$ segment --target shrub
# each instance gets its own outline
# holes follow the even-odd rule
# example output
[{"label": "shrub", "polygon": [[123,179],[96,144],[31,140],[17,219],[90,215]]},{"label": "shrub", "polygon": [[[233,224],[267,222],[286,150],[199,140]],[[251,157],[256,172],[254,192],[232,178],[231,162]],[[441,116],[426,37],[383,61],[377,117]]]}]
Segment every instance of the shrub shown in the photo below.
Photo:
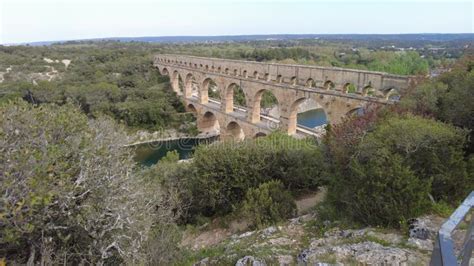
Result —
[{"label": "shrub", "polygon": [[370,157],[373,153],[375,149],[384,147],[388,149],[390,153],[400,155],[403,160],[403,164],[408,167],[415,173],[417,177],[425,181],[429,181],[431,185],[430,193],[437,200],[443,200],[450,202],[463,199],[471,189],[473,184],[468,176],[464,156],[463,149],[466,143],[467,131],[433,120],[409,115],[404,117],[393,117],[382,123],[378,126],[374,132],[370,133],[359,146],[359,157]]},{"label": "shrub", "polygon": [[371,132],[365,132],[364,137],[358,141],[354,147],[349,147],[350,151],[345,153],[338,150],[336,156],[343,153],[345,158],[350,158],[347,165],[343,166],[336,161],[337,167],[331,167],[333,177],[329,185],[328,200],[338,213],[356,221],[372,225],[397,226],[400,222],[418,215],[429,209],[429,193],[437,200],[444,200],[448,202],[453,202],[464,197],[473,186],[472,178],[467,173],[467,165],[463,157],[463,149],[465,142],[466,132],[455,127],[428,119],[408,115],[403,117],[397,116],[388,117],[384,120],[380,120]]},{"label": "shrub", "polygon": [[261,184],[274,179],[280,180],[283,185],[293,193],[297,193],[303,190],[314,189],[323,183],[323,157],[319,148],[312,141],[304,140],[298,140],[280,133],[275,133],[267,137],[236,143],[218,143],[208,146],[199,146],[195,152],[192,166],[194,173],[191,177],[191,184],[193,199],[193,212],[211,216],[215,214],[226,214],[237,209],[244,198],[248,189],[257,187]]},{"label": "shrub", "polygon": [[262,184],[257,188],[252,188],[248,190],[242,205],[242,212],[244,217],[254,226],[259,228],[266,225],[284,220],[293,217],[296,213],[296,205],[293,198],[280,181],[274,180]]},{"label": "shrub", "polygon": [[335,201],[335,208],[341,211],[347,216],[354,220],[367,224],[374,225],[397,226],[400,220],[406,220],[412,217],[415,217],[427,210],[429,201],[428,197],[429,189],[429,182],[424,182],[415,176],[414,172],[402,164],[402,158],[397,155],[392,155],[386,151],[376,153],[373,157],[363,160],[354,159],[350,165],[351,176],[337,176],[331,183],[328,197]]}]

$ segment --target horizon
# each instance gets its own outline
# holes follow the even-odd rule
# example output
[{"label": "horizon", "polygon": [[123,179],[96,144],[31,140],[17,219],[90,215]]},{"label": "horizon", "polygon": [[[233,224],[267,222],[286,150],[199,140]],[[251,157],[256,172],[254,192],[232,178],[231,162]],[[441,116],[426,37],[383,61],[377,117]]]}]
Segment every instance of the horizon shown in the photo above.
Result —
[{"label": "horizon", "polygon": [[397,2],[353,1],[318,2],[302,1],[290,2],[286,0],[272,2],[265,0],[253,2],[245,0],[216,1],[206,0],[199,3],[181,0],[173,2],[142,0],[135,1],[123,0],[116,1],[104,0],[94,2],[90,0],[71,0],[67,1],[51,0],[36,1],[30,0],[5,0],[0,5],[1,10],[0,44],[24,44],[40,42],[53,42],[101,39],[157,37],[196,37],[274,35],[388,35],[421,34],[473,34],[473,4],[468,1],[424,1],[420,0],[413,2],[401,1]]},{"label": "horizon", "polygon": [[[298,34],[292,33],[270,34],[241,34],[219,35],[173,35],[151,36],[115,36],[91,38],[79,39],[48,40],[44,40],[28,42],[10,43],[0,43],[0,45],[9,46],[21,45],[48,44],[71,42],[94,41],[123,41],[119,39],[129,39],[132,41],[141,41],[136,39],[151,38],[203,38],[207,37],[211,38],[218,37],[246,37],[263,36],[261,37],[270,36],[308,36],[306,35],[315,36],[349,36],[353,35],[368,36],[393,36],[416,35],[471,35],[474,39],[474,33],[463,32],[455,33],[436,32],[428,33],[421,32],[419,33],[347,33],[329,33],[325,34],[313,33]],[[178,42],[196,42],[194,41],[175,41]],[[163,43],[167,43],[167,41],[163,41]],[[155,41],[147,41],[150,42],[157,42]],[[303,39],[308,39],[306,38],[300,38]],[[169,43],[173,43],[172,41]]]}]

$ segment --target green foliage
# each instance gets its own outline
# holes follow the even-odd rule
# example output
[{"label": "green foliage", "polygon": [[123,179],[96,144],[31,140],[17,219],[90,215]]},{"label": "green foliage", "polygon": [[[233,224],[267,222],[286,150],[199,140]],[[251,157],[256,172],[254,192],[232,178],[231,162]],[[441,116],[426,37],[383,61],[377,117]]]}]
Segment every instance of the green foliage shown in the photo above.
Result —
[{"label": "green foliage", "polygon": [[[238,209],[248,190],[271,180],[280,180],[285,187],[294,193],[315,189],[323,183],[323,157],[319,147],[309,140],[298,140],[281,133],[275,133],[269,136],[239,143],[227,142],[218,143],[208,146],[197,146],[192,163],[186,168],[185,173],[173,172],[169,177],[165,177],[166,182],[172,183],[181,179],[181,191],[185,194],[186,202],[190,202],[186,219],[192,219],[201,214],[206,216],[219,215],[224,215]],[[166,173],[171,171],[161,170]]]},{"label": "green foliage", "polygon": [[428,114],[433,116],[442,121],[470,130],[471,133],[469,146],[467,152],[474,153],[474,120],[471,118],[474,117],[474,83],[474,70],[472,66],[472,62],[474,57],[472,54],[466,54],[451,71],[443,74],[431,82],[427,82],[416,87],[404,97],[401,103],[403,107],[405,107],[417,114]]},{"label": "green foliage", "polygon": [[208,97],[215,99],[221,99],[220,91],[216,83],[212,80],[210,80],[208,86]]},{"label": "green foliage", "polygon": [[356,93],[357,91],[357,90],[354,84],[350,84],[346,87],[347,93]]},{"label": "green foliage", "polygon": [[[139,128],[153,130],[172,127],[179,127],[181,117],[177,114],[185,109],[176,96],[165,83],[168,79],[159,75],[158,71],[154,68],[147,52],[131,45],[126,48],[122,47],[109,47],[103,50],[93,46],[84,49],[64,46],[60,49],[46,48],[31,48],[26,52],[16,56],[2,54],[0,49],[0,58],[5,58],[13,65],[11,73],[16,74],[14,78],[6,78],[4,82],[0,84],[0,101],[17,97],[21,97],[34,104],[50,103],[63,104],[70,100],[80,105],[82,111],[90,117],[95,117],[105,114],[110,116],[132,128]],[[57,76],[50,81],[42,80],[36,80],[32,83],[37,71],[46,73],[40,69],[33,69],[25,66],[26,62],[36,66],[54,65],[58,72]],[[43,60],[44,57],[61,60],[67,58],[72,61],[67,70],[62,63],[49,63]],[[18,61],[9,61],[10,56]],[[45,50],[37,56],[38,50]],[[23,61],[25,65],[19,66]]]},{"label": "green foliage", "polygon": [[[431,181],[431,192],[433,197],[437,200],[443,199],[450,202],[464,198],[466,194],[472,187],[474,183],[470,182],[467,173],[463,150],[466,139],[466,131],[432,120],[409,116],[405,118],[393,118],[378,126],[376,130],[370,137],[366,139],[366,143],[361,143],[361,149],[368,152],[360,156],[371,156],[367,153],[373,152],[371,145],[390,147],[390,152],[401,155],[404,159],[404,163],[412,169],[420,179]],[[410,131],[410,135],[405,133]]]},{"label": "green foliage", "polygon": [[404,108],[406,108],[414,112],[414,113],[422,115],[422,114],[431,115],[435,114],[439,112],[439,97],[446,92],[447,86],[440,82],[434,81],[432,82],[428,81],[416,87],[414,91],[410,93],[400,101],[400,105]]},{"label": "green foliage", "polygon": [[136,171],[131,150],[122,148],[128,141],[123,129],[110,120],[102,117],[90,121],[77,107],[69,103],[60,106],[53,104],[32,105],[22,101],[6,103],[0,107],[0,160],[2,167],[0,174],[2,207],[0,211],[0,253],[8,254],[8,258],[24,264],[29,256],[35,262],[43,261],[47,264],[79,264],[82,260],[99,264],[106,261],[124,262],[134,264],[142,261],[144,251],[141,247],[153,223],[172,223],[171,207],[169,199],[163,206],[161,189],[155,181],[145,178],[140,172]]},{"label": "green foliage", "polygon": [[250,188],[247,192],[242,205],[242,212],[244,217],[255,227],[260,228],[266,225],[278,222],[293,217],[296,213],[296,205],[293,198],[281,182],[277,180],[278,181],[271,181],[263,183],[256,188]]},{"label": "green foliage", "polygon": [[429,70],[429,66],[428,61],[420,57],[417,52],[405,52],[397,53],[379,52],[375,52],[369,60],[373,61],[367,64],[367,69],[372,70],[381,71],[395,74],[404,75],[412,75],[427,74]]},{"label": "green foliage", "polygon": [[234,104],[240,106],[246,106],[247,103],[246,102],[245,94],[244,93],[240,86],[235,86],[233,90],[234,90],[233,94],[234,100]]},{"label": "green foliage", "polygon": [[261,102],[261,108],[268,108],[272,107],[277,104],[278,104],[278,101],[274,94],[269,91],[265,90],[262,95]]},{"label": "green foliage", "polygon": [[444,201],[440,201],[432,204],[432,208],[433,212],[442,217],[448,218],[455,210],[455,208],[454,208]]},{"label": "green foliage", "polygon": [[[444,200],[450,202],[463,198],[472,187],[474,183],[467,173],[466,166],[463,156],[463,147],[465,143],[465,132],[454,127],[435,121],[412,116],[400,117],[395,116],[386,118],[378,123],[374,130],[366,135],[349,154],[351,154],[349,164],[345,167],[340,165],[332,168],[333,174],[329,187],[328,198],[336,210],[350,218],[365,224],[391,226],[398,226],[400,222],[416,216],[427,211],[429,207],[429,193],[437,200]],[[332,154],[337,157],[342,154]]]},{"label": "green foliage", "polygon": [[[391,226],[396,226],[401,219],[407,219],[411,217],[416,217],[428,209],[428,182],[421,182],[409,168],[403,166],[401,156],[393,156],[388,153],[379,152],[373,157],[380,157],[361,161],[359,160],[354,160],[349,167],[352,175],[346,179],[338,176],[331,184],[331,188],[328,193],[340,193],[336,202],[344,202],[344,204],[336,204],[337,207],[342,207],[352,219],[359,221],[365,224]],[[335,194],[330,197],[336,197]]]}]

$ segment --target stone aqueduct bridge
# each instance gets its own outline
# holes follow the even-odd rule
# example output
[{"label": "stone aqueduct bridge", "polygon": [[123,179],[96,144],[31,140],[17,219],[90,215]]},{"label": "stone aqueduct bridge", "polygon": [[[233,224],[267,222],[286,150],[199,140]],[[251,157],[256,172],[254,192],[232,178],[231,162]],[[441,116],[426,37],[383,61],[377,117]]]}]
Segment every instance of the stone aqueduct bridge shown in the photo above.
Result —
[{"label": "stone aqueduct bridge", "polygon": [[[406,76],[400,76],[377,72],[325,67],[281,64],[199,57],[181,55],[159,54],[154,57],[154,66],[158,68],[161,74],[170,76],[171,87],[184,99],[187,110],[195,112],[197,116],[198,129],[202,131],[210,131],[219,127],[221,137],[238,139],[268,134],[277,127],[291,135],[297,133],[301,135],[315,135],[312,131],[297,125],[297,115],[299,104],[308,99],[312,99],[325,111],[328,122],[333,123],[338,123],[348,114],[371,103],[380,104],[389,104],[393,102],[390,97],[407,88],[411,82],[411,78]],[[280,119],[272,119],[261,114],[260,101],[265,90],[271,91],[278,101],[280,113]],[[234,105],[234,86],[240,86],[245,95],[246,106],[238,107]],[[219,91],[221,102],[209,99],[208,90],[211,81],[215,82]]]}]

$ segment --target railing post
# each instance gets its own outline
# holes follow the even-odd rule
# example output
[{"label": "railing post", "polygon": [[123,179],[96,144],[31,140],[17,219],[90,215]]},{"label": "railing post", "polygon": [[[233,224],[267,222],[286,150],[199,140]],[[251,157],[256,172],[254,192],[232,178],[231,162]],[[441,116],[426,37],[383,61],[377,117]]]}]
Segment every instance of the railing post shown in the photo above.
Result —
[{"label": "railing post", "polygon": [[[452,237],[452,233],[465,218],[474,206],[474,190],[468,196],[441,227],[438,234],[432,254],[430,265],[451,266],[458,265],[458,258],[455,253],[454,249],[454,245]],[[474,217],[471,217],[471,221],[465,238],[464,243],[459,255],[461,266],[469,265],[471,258],[474,245]]]},{"label": "railing post", "polygon": [[436,237],[435,244],[433,250],[431,259],[430,264],[430,266],[442,266],[442,258],[441,253],[440,242],[439,233]]},{"label": "railing post", "polygon": [[472,256],[472,252],[474,247],[474,213],[471,214],[471,219],[467,234],[466,235],[463,246],[460,256],[462,258],[461,262],[461,266],[468,266]]}]

